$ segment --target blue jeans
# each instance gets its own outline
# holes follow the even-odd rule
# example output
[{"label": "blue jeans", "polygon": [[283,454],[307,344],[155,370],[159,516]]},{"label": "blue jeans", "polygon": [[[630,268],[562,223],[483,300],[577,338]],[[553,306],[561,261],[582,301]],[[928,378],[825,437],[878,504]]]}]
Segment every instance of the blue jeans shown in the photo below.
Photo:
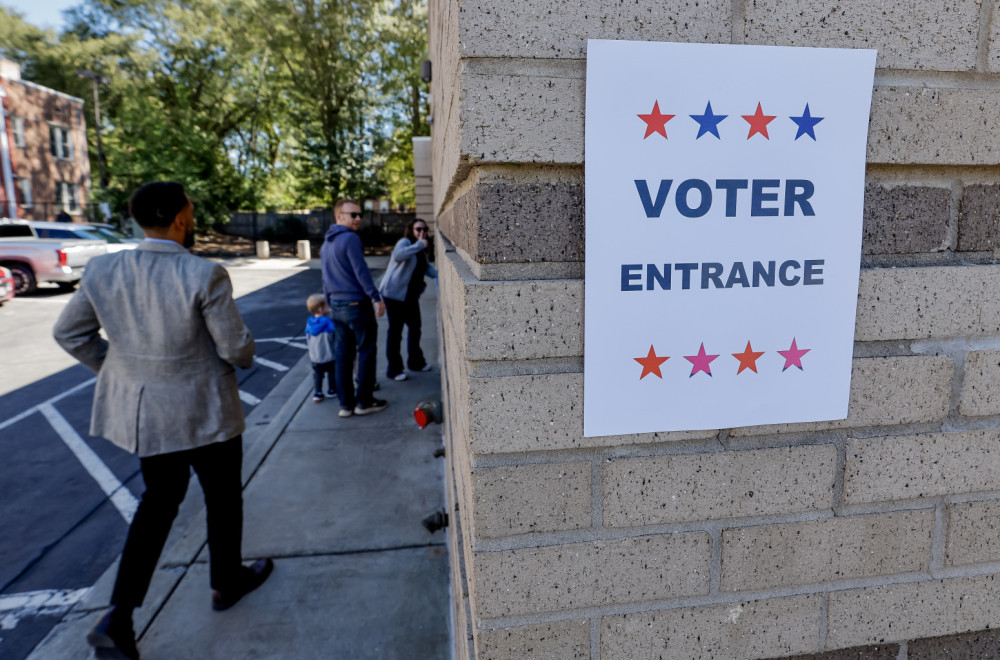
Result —
[{"label": "blue jeans", "polygon": [[[336,331],[335,350],[337,393],[341,408],[353,410],[356,404],[367,406],[372,405],[374,385],[376,378],[376,351],[377,325],[372,304],[369,299],[357,302],[330,301],[331,317],[334,322]],[[356,392],[353,383],[353,370],[355,354],[358,362],[358,384]]]}]

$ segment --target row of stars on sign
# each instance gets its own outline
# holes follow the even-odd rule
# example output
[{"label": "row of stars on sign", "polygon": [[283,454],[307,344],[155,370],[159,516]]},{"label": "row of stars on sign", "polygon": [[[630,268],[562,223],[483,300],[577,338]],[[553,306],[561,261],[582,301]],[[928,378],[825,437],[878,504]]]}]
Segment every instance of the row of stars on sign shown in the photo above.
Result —
[{"label": "row of stars on sign", "polygon": [[[709,101],[703,115],[688,115],[699,124],[696,140],[709,133],[720,139],[719,124],[730,115],[714,114]],[[666,124],[677,115],[661,114],[658,104],[655,100],[652,113],[636,115],[646,123],[645,139],[656,132],[667,140]],[[740,115],[750,125],[747,140],[758,134],[769,140],[767,127],[777,116],[765,115],[759,101],[754,115]],[[825,118],[812,116],[807,102],[801,116],[792,116],[788,118],[798,126],[795,139],[807,135],[816,141],[814,127]]]},{"label": "row of stars on sign", "polygon": [[[642,366],[640,380],[651,374],[663,379],[660,368],[662,364],[668,360],[670,356],[657,356],[652,345],[647,356],[632,358]],[[707,354],[703,342],[697,354],[683,357],[692,364],[691,378],[701,371],[712,377],[710,364],[720,355]],[[750,370],[758,374],[756,362],[766,352],[753,350],[749,340],[743,353],[736,353],[730,354],[739,361],[738,375],[745,370]],[[799,349],[794,338],[789,349],[776,351],[786,360],[782,372],[793,366],[803,371],[802,357],[812,349]]]}]

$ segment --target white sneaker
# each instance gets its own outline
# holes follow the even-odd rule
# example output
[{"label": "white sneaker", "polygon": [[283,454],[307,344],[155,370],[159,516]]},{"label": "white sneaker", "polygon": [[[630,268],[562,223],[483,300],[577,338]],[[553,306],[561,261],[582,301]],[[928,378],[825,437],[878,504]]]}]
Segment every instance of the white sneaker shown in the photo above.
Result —
[{"label": "white sneaker", "polygon": [[408,378],[406,374],[404,373],[400,373],[395,376],[393,376],[393,380],[398,381],[404,381]]},{"label": "white sneaker", "polygon": [[341,408],[338,413],[339,417],[346,418],[351,417],[355,412],[351,409]]},{"label": "white sneaker", "polygon": [[433,368],[431,364],[426,364],[425,366],[418,370],[414,370],[414,371],[423,372],[430,372]]}]

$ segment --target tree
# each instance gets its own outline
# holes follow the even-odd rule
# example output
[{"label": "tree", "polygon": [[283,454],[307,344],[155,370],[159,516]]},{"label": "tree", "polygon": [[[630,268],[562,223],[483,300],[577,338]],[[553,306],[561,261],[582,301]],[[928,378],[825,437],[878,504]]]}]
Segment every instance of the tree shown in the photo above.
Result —
[{"label": "tree", "polygon": [[379,76],[386,109],[386,123],[394,129],[382,157],[385,163],[381,171],[383,185],[394,203],[412,207],[415,203],[415,187],[412,138],[430,134],[425,111],[427,106],[426,85],[421,78],[421,64],[427,57],[427,8],[425,0],[401,0],[383,17],[379,53]]},{"label": "tree", "polygon": [[0,53],[22,63],[26,79],[90,100],[90,81],[77,79],[76,69],[86,68],[112,80],[101,92],[104,145],[111,201],[121,211],[131,190],[148,180],[169,179],[184,183],[197,203],[200,222],[223,221],[235,208],[328,205],[339,196],[376,197],[389,190],[396,201],[412,199],[412,136],[429,133],[424,114],[426,91],[419,77],[419,63],[426,55],[426,6],[423,0],[85,0],[68,14],[70,28],[58,36],[26,24],[15,12],[0,10]]},{"label": "tree", "polygon": [[290,143],[293,150],[300,193],[329,202],[341,196],[366,197],[373,191],[370,161],[380,136],[369,112],[377,95],[376,80],[371,74],[371,56],[377,44],[377,34],[370,28],[378,12],[380,0],[258,0],[257,21],[276,59],[276,72],[288,101]]}]

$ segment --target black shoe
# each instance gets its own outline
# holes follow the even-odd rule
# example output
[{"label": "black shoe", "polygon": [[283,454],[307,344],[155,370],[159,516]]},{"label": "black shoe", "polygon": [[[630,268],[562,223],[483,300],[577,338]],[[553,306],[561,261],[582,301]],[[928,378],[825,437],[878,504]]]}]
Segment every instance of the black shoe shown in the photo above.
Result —
[{"label": "black shoe", "polygon": [[335,389],[331,388],[327,391],[327,396],[332,398],[333,397],[337,394]]},{"label": "black shoe", "polygon": [[212,591],[212,610],[221,611],[228,609],[234,605],[244,596],[259,587],[269,576],[273,570],[273,561],[269,558],[258,560],[248,567],[244,566],[240,583],[230,591]]},{"label": "black shoe", "polygon": [[125,622],[112,617],[116,609],[112,606],[99,620],[86,637],[88,642],[94,649],[96,657],[101,660],[140,660],[140,656],[135,640],[135,636],[130,615]]},{"label": "black shoe", "polygon": [[324,396],[322,392],[316,392],[313,396],[313,402],[314,402],[318,403],[323,401],[325,397]]},{"label": "black shoe", "polygon": [[358,415],[360,416],[367,415],[379,412],[387,408],[388,405],[388,401],[373,398],[371,402],[365,405],[359,403],[354,410],[354,415]]}]

